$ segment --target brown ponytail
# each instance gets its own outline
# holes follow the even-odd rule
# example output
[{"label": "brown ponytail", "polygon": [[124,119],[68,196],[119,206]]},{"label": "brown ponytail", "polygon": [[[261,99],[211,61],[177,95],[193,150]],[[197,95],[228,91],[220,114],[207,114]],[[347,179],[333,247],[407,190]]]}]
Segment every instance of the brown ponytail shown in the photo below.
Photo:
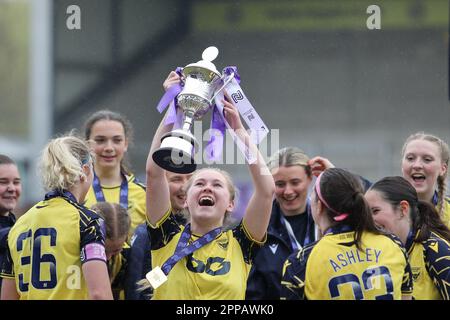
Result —
[{"label": "brown ponytail", "polygon": [[438,234],[446,240],[450,241],[450,231],[446,225],[445,225],[440,217],[438,212],[435,207],[431,203],[424,201],[419,200],[416,210],[417,210],[417,216],[413,219],[414,229],[416,230],[420,229],[420,232],[415,242],[420,242],[424,241],[428,238],[430,231]]},{"label": "brown ponytail", "polygon": [[323,199],[327,204],[327,213],[331,221],[335,221],[336,213],[344,213],[349,214],[344,220],[333,223],[338,226],[342,224],[349,225],[355,232],[355,243],[358,249],[361,249],[361,241],[362,233],[366,231],[378,234],[382,233],[376,227],[372,217],[370,208],[364,197],[364,189],[359,178],[346,170],[337,168],[332,168],[324,171],[320,180],[320,192]]}]

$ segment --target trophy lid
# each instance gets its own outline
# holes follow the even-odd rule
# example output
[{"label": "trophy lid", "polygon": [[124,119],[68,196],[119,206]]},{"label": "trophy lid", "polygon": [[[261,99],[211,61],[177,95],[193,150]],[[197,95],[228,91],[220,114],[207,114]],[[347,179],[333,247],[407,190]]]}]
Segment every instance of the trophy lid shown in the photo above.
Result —
[{"label": "trophy lid", "polygon": [[199,72],[203,74],[208,78],[211,77],[208,73],[212,72],[219,77],[221,77],[221,73],[217,70],[215,66],[212,62],[218,55],[219,52],[216,46],[210,46],[203,51],[202,56],[202,60],[195,63],[191,63],[184,67],[182,72],[184,76],[193,72]]}]

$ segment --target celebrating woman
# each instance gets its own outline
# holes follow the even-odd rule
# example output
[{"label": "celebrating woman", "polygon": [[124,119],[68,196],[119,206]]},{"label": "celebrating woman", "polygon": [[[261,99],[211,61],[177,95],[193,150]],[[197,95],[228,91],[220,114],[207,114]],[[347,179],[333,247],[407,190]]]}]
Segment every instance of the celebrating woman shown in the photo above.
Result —
[{"label": "celebrating woman", "polygon": [[345,170],[336,168],[326,169],[318,178],[311,198],[312,216],[324,236],[317,242],[305,247],[297,253],[290,256],[284,265],[282,282],[281,299],[319,299],[323,300],[334,299],[356,300],[367,299],[410,299],[412,290],[412,277],[405,250],[399,240],[381,233],[376,227],[372,219],[370,209],[364,197],[364,190],[360,181],[357,177]]},{"label": "celebrating woman", "polygon": [[[159,148],[162,136],[170,130],[170,126],[161,123],[153,139],[147,162],[147,214],[151,239],[153,270],[147,278],[159,281],[154,292],[153,299],[244,299],[248,274],[256,251],[264,243],[270,215],[274,184],[273,179],[260,153],[252,143],[240,120],[236,107],[227,98],[224,102],[224,115],[231,127],[257,159],[249,168],[255,190],[242,221],[238,226],[231,230],[223,230],[224,219],[234,210],[235,189],[230,177],[225,171],[211,168],[204,168],[196,171],[190,179],[186,187],[186,204],[190,217],[190,222],[184,227],[178,224],[171,213],[170,194],[166,174],[152,159],[153,152]],[[160,281],[166,277],[166,281]]]}]

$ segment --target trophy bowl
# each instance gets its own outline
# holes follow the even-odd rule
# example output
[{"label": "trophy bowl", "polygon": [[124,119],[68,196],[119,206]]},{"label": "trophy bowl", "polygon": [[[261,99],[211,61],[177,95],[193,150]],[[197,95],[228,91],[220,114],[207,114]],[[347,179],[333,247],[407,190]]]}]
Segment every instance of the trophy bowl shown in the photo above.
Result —
[{"label": "trophy bowl", "polygon": [[190,131],[194,120],[200,120],[212,107],[214,96],[218,93],[220,84],[223,77],[212,62],[218,56],[218,50],[215,46],[205,49],[202,55],[203,60],[190,64],[183,68],[182,73],[184,79],[184,85],[182,90],[178,95],[176,99],[177,106],[183,111],[183,123],[182,128],[174,130],[164,135],[161,139],[161,147],[153,153],[152,158],[160,167],[171,172],[187,174],[196,170],[197,165],[194,160],[194,156],[199,145],[196,139]]}]

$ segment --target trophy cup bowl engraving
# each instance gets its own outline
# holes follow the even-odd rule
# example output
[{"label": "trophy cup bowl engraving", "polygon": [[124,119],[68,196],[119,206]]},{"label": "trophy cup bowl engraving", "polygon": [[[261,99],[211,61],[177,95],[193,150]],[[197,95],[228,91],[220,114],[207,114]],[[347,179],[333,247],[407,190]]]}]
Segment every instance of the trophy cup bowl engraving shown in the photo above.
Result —
[{"label": "trophy cup bowl engraving", "polygon": [[183,68],[182,73],[185,80],[183,89],[176,98],[177,104],[184,114],[184,116],[182,128],[174,130],[164,135],[161,140],[161,147],[153,153],[152,158],[159,166],[166,170],[177,173],[190,173],[196,170],[196,164],[194,160],[195,153],[198,148],[198,143],[190,131],[193,120],[200,120],[209,110],[212,106],[212,99],[221,84],[222,75],[211,61],[217,57],[218,51],[216,47],[210,47],[205,49],[202,55],[203,60],[190,64]]}]

